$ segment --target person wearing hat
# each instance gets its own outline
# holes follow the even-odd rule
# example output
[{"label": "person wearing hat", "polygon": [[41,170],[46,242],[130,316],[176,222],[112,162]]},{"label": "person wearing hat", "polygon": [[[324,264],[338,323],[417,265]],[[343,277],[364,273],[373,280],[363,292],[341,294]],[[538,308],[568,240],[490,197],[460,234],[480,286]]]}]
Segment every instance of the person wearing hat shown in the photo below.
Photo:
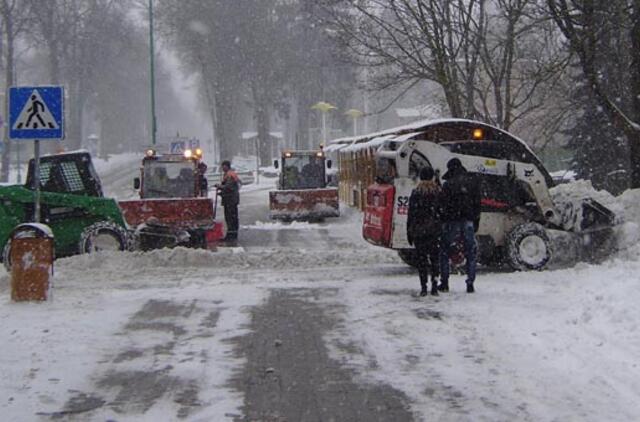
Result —
[{"label": "person wearing hat", "polygon": [[476,264],[477,248],[475,233],[478,229],[481,211],[480,204],[480,187],[476,180],[464,167],[458,158],[453,158],[447,164],[447,171],[443,177],[444,181],[442,196],[442,227],[440,259],[441,283],[438,290],[445,292],[450,291],[448,282],[450,269],[449,264],[449,254],[452,245],[458,238],[462,238],[464,245],[464,254],[466,261],[466,278],[467,294],[475,291],[474,285],[476,273]]},{"label": "person wearing hat", "polygon": [[230,161],[226,160],[221,163],[221,167],[224,174],[221,183],[216,186],[218,195],[221,195],[221,203],[224,208],[225,221],[227,228],[227,232],[224,241],[229,241],[234,242],[237,240],[239,224],[238,212],[240,181],[236,172],[232,170]]},{"label": "person wearing hat", "polygon": [[416,250],[419,275],[421,287],[420,296],[427,296],[427,286],[429,275],[431,275],[431,294],[437,297],[438,293],[439,259],[439,246],[441,229],[440,212],[441,189],[434,177],[434,170],[430,167],[423,167],[420,172],[420,181],[410,195],[407,225],[407,238],[410,245],[414,245]]}]

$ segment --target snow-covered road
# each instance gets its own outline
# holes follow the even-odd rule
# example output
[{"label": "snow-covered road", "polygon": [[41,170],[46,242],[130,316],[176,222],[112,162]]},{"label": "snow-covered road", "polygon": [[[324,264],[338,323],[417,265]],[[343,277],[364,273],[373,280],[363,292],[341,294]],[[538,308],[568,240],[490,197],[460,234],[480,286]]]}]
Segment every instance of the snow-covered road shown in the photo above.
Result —
[{"label": "snow-covered road", "polygon": [[[257,309],[264,309],[276,292],[308,292],[297,296],[331,320],[312,347],[326,349],[329,358],[350,372],[354,385],[388,387],[415,420],[470,421],[627,421],[640,419],[640,349],[638,272],[640,268],[637,225],[630,224],[625,232],[627,248],[600,265],[582,264],[552,271],[515,273],[483,270],[479,273],[476,295],[466,295],[462,276],[452,277],[452,291],[437,298],[415,296],[419,286],[417,275],[398,260],[394,253],[365,244],[360,235],[360,215],[348,210],[339,220],[320,225],[241,221],[249,247],[215,252],[182,249],[80,256],[57,260],[53,301],[38,304],[10,303],[8,274],[0,274],[1,397],[0,410],[3,420],[36,420],[57,417],[73,420],[230,420],[263,414],[236,378],[250,368],[278,375],[295,362],[275,360],[262,369],[248,349],[238,352],[239,339],[255,334]],[[629,192],[620,199],[631,221],[640,215],[636,207],[640,192]],[[240,207],[267,203],[266,190],[246,191]],[[284,327],[300,314],[283,312],[275,317]],[[349,394],[333,396],[336,409],[350,399]],[[324,392],[334,384],[318,382],[318,389]],[[378,412],[383,416],[387,408],[382,397]],[[296,385],[280,385],[281,391],[296,390]]]}]

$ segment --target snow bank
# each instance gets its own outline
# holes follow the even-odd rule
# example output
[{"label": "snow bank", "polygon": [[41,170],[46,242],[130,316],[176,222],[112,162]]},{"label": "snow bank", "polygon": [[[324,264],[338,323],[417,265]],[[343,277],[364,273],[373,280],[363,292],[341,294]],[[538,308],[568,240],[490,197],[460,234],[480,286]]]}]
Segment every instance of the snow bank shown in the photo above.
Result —
[{"label": "snow bank", "polygon": [[216,252],[178,247],[173,249],[164,249],[147,252],[106,252],[76,256],[57,260],[56,265],[61,270],[80,270],[90,268],[95,271],[108,270],[134,276],[150,269],[161,270],[169,268],[176,269],[218,268],[227,270],[316,268],[321,267],[329,268],[338,266],[345,267],[358,267],[376,264],[401,264],[400,260],[395,252],[380,248],[372,249],[354,249],[352,245],[346,245],[338,243],[331,250],[311,249],[271,248],[250,252],[222,249]]},{"label": "snow bank", "polygon": [[311,224],[308,222],[304,222],[294,221],[289,223],[277,222],[265,222],[257,221],[254,225],[242,226],[242,229],[267,230],[316,230],[325,229],[328,227],[318,224]]}]

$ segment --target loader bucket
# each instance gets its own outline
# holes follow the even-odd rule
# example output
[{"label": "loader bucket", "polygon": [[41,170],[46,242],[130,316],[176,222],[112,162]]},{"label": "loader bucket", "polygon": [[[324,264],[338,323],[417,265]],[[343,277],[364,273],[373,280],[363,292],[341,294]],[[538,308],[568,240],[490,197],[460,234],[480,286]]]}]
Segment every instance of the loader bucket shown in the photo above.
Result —
[{"label": "loader bucket", "polygon": [[290,190],[269,191],[270,211],[271,219],[296,220],[321,219],[327,217],[339,217],[339,209],[338,190],[334,188],[326,188],[322,189]]},{"label": "loader bucket", "polygon": [[152,222],[157,225],[163,225],[176,228],[209,228],[214,226],[215,211],[213,201],[207,198],[177,198],[175,199],[153,199],[124,201],[118,202],[125,220],[130,226],[135,227],[141,224]]}]

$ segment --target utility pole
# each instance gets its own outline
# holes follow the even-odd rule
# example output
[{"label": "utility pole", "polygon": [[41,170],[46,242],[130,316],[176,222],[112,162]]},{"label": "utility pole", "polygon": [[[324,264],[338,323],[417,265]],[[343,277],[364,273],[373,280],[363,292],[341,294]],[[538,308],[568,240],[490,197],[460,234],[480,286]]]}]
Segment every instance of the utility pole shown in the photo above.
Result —
[{"label": "utility pole", "polygon": [[155,99],[155,77],[154,58],[155,54],[154,49],[153,8],[153,0],[149,0],[149,30],[150,52],[150,90],[151,112],[151,141],[152,145],[156,144],[157,125],[156,124]]}]

